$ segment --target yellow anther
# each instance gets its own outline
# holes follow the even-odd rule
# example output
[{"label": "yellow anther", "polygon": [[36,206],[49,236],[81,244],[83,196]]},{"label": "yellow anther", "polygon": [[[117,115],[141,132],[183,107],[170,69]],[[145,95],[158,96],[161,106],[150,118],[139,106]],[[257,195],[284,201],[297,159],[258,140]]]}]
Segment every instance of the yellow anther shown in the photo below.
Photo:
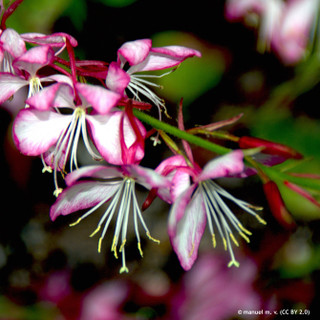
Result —
[{"label": "yellow anther", "polygon": [[224,250],[227,251],[227,243],[225,238],[223,236],[222,241],[223,239]]},{"label": "yellow anther", "polygon": [[120,269],[119,274],[120,272],[120,274],[124,272],[128,273],[129,271],[127,267],[126,266],[122,266]]},{"label": "yellow anther", "polygon": [[215,234],[212,234],[212,239],[213,247],[216,248],[216,241]]},{"label": "yellow anther", "polygon": [[98,243],[98,253],[101,253],[101,247],[103,238],[101,237],[100,236]]},{"label": "yellow anther", "polygon": [[248,230],[242,226],[243,225],[239,223],[238,226],[242,231],[248,235],[252,235],[252,233]]},{"label": "yellow anther", "polygon": [[116,236],[113,238],[112,246],[111,247],[111,251],[114,252],[114,255],[117,260],[118,258],[116,245],[115,244],[117,239]]},{"label": "yellow anther", "polygon": [[192,247],[189,253],[189,257],[191,257],[194,251],[195,246],[193,241],[192,246]]},{"label": "yellow anther", "polygon": [[229,235],[232,240],[237,247],[239,246],[239,244],[232,233],[229,233]]},{"label": "yellow anther", "polygon": [[63,189],[61,188],[57,188],[53,193],[55,197],[58,197],[61,192],[62,194]]},{"label": "yellow anther", "polygon": [[68,225],[71,227],[72,227],[78,224],[82,219],[81,216],[78,220]]},{"label": "yellow anther", "polygon": [[265,225],[268,223],[258,215],[255,216],[257,220],[261,223]]},{"label": "yellow anther", "polygon": [[233,258],[228,264],[229,269],[231,266],[239,267],[240,265],[240,263]]},{"label": "yellow anther", "polygon": [[245,233],[239,232],[240,236],[245,239],[247,243],[250,243],[250,239],[244,234]]},{"label": "yellow anther", "polygon": [[149,239],[159,244],[160,244],[160,240],[156,239],[151,236],[149,232],[146,233],[146,234]]},{"label": "yellow anther", "polygon": [[122,251],[125,245],[126,241],[126,239],[124,239],[121,244],[120,249],[119,247],[119,252],[123,252]]},{"label": "yellow anther", "polygon": [[90,237],[93,237],[97,232],[98,234],[99,229],[100,231],[101,225],[99,225],[90,235]]},{"label": "yellow anther", "polygon": [[141,257],[143,257],[143,252],[141,247],[141,243],[139,241],[137,244],[138,249],[140,253]]},{"label": "yellow anther", "polygon": [[256,211],[262,211],[264,208],[260,206],[256,206],[251,204],[247,204],[247,207],[254,209]]}]

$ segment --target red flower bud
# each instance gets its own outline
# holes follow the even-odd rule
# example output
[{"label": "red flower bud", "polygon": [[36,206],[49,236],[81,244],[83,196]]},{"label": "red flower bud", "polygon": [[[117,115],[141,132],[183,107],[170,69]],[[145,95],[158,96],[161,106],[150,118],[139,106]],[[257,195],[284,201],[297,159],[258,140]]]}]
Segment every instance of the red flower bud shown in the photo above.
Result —
[{"label": "red flower bud", "polygon": [[262,147],[264,148],[260,151],[263,153],[274,155],[278,155],[287,158],[299,159],[303,158],[302,154],[301,154],[295,150],[285,145],[277,143],[263,139],[252,137],[244,136],[239,139],[238,143],[240,148],[243,149]]},{"label": "red flower bud", "polygon": [[157,196],[157,190],[156,188],[152,188],[149,192],[149,193],[146,199],[142,205],[142,211],[144,211],[150,206]]},{"label": "red flower bud", "polygon": [[296,225],[291,215],[286,208],[277,185],[276,184],[276,183],[272,181],[269,181],[263,185],[263,187],[269,206],[270,210],[279,223],[284,227],[288,229],[293,229]]}]

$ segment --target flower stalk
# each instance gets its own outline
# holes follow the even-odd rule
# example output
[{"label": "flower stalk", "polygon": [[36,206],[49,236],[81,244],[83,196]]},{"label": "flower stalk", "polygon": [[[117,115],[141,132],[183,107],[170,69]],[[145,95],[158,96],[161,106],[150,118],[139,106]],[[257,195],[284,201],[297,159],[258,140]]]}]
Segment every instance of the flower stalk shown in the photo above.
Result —
[{"label": "flower stalk", "polygon": [[208,150],[214,153],[221,155],[226,154],[233,150],[228,148],[221,146],[184,131],[181,130],[167,123],[165,123],[134,108],[133,112],[136,117],[140,120],[150,125],[156,129],[161,130],[174,136],[181,139],[188,141],[188,142]]}]

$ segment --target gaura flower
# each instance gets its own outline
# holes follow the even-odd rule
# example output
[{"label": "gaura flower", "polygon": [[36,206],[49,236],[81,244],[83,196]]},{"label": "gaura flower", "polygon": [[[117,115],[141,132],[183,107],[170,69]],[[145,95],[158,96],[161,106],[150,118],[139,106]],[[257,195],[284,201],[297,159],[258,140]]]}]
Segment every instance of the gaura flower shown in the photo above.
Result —
[{"label": "gaura flower", "polygon": [[226,14],[227,18],[231,20],[235,20],[244,19],[246,23],[250,25],[258,28],[258,47],[259,51],[263,52],[271,49],[271,43],[275,35],[278,31],[280,26],[285,3],[281,0],[270,0],[266,1],[262,0],[228,0],[226,3]]},{"label": "gaura flower", "polygon": [[308,46],[310,45],[312,35],[315,31],[319,8],[319,0],[292,0],[287,2],[286,6],[283,12],[282,19],[280,27],[274,35],[273,40],[273,45],[275,50],[284,62],[290,64],[296,63],[302,59],[307,53]]},{"label": "gaura flower", "polygon": [[[121,96],[115,93],[98,86],[76,83],[76,89],[81,99],[82,105],[74,105],[74,89],[66,83],[56,83],[44,89],[38,94],[26,101],[33,107],[20,111],[15,120],[13,128],[14,140],[21,153],[31,156],[38,156],[43,155],[48,168],[45,164],[45,169],[54,168],[56,192],[57,195],[61,190],[58,186],[56,175],[58,171],[65,171],[66,161],[70,157],[70,168],[72,172],[73,166],[78,167],[77,160],[77,152],[78,142],[81,134],[87,150],[92,157],[97,160],[103,159],[91,147],[87,131],[87,125],[89,126],[94,144],[105,159],[114,164],[121,164],[121,154],[120,131],[124,136],[122,144],[129,148],[136,140],[135,133],[126,114],[121,111],[110,111]],[[137,161],[143,157],[145,151],[137,146],[133,159]],[[140,121],[136,120],[137,127],[142,133],[142,137],[146,132]],[[93,108],[93,113],[89,115],[88,108]],[[56,107],[62,112],[56,112]]]},{"label": "gaura flower", "polygon": [[30,49],[23,54],[12,62],[12,66],[15,70],[15,74],[0,72],[0,104],[4,102],[12,96],[16,92],[23,87],[28,86],[29,88],[28,97],[30,97],[41,90],[42,86],[41,82],[48,81],[54,81],[49,77],[39,77],[38,72],[41,68],[48,65],[53,62],[54,57],[54,53],[53,49],[49,46],[43,46],[39,47],[35,47]]},{"label": "gaura flower", "polygon": [[[177,255],[181,265],[185,270],[189,270],[197,258],[200,241],[207,223],[212,237],[213,246],[216,247],[216,242],[215,229],[217,229],[224,246],[224,249],[229,251],[231,260],[228,265],[229,267],[233,265],[238,267],[239,263],[235,258],[232,246],[232,241],[237,247],[239,244],[232,232],[232,228],[236,230],[242,238],[249,242],[250,231],[245,228],[225,203],[223,198],[233,202],[242,209],[257,218],[258,221],[264,224],[266,223],[253,209],[260,209],[234,197],[212,180],[213,179],[231,176],[241,173],[244,168],[242,151],[238,150],[212,160],[202,170],[193,162],[193,167],[189,166],[181,160],[180,164],[175,167],[179,157],[182,159],[182,156],[176,156],[167,159],[156,170],[162,173],[166,171],[165,175],[170,174],[173,181],[172,186],[170,190],[173,204],[169,213],[168,230],[169,236],[171,240],[173,248]],[[179,181],[184,176],[183,180],[186,181],[186,176],[192,179],[192,182],[180,184]],[[158,195],[165,199],[163,192]]]},{"label": "gaura flower", "polygon": [[[161,70],[177,66],[182,63],[185,59],[195,56],[201,57],[201,53],[196,50],[181,46],[172,46],[153,48],[151,39],[142,39],[124,43],[119,49],[117,53],[118,57],[116,62],[112,62],[109,66],[108,73],[106,79],[106,84],[109,89],[124,95],[125,88],[133,95],[134,99],[140,101],[139,93],[140,94],[147,98],[159,108],[164,107],[164,102],[148,87],[158,87],[160,86],[148,80],[151,78],[155,78],[164,76],[169,73],[167,72],[161,75],[141,74],[141,72],[150,71]],[[125,72],[125,70],[127,63],[129,66]]]},{"label": "gaura flower", "polygon": [[102,227],[102,232],[98,244],[98,252],[100,252],[102,241],[105,236],[112,219],[116,215],[115,229],[111,250],[118,259],[117,247],[120,242],[119,251],[122,256],[122,266],[119,273],[128,272],[125,256],[125,247],[128,223],[130,213],[132,214],[135,233],[139,252],[143,257],[143,253],[141,248],[138,222],[140,222],[148,238],[155,242],[160,243],[151,236],[143,217],[135,195],[135,184],[137,183],[149,189],[154,188],[169,188],[170,184],[170,180],[149,169],[133,164],[129,164],[120,167],[102,166],[91,166],[83,167],[70,173],[66,177],[66,183],[68,187],[61,193],[53,205],[50,210],[50,216],[53,221],[60,215],[66,215],[83,209],[92,208],[83,215],[74,223],[71,226],[75,225],[95,211],[105,203],[109,201],[109,205],[99,221],[97,228],[90,236],[94,236]]}]

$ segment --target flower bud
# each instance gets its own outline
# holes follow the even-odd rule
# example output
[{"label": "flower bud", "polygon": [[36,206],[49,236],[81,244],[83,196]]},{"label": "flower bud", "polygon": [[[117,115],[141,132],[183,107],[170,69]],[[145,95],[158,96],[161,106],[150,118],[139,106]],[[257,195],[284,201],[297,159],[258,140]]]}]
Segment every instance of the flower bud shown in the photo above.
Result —
[{"label": "flower bud", "polygon": [[263,187],[269,206],[270,210],[274,216],[281,225],[287,229],[292,229],[295,227],[295,223],[291,215],[286,208],[277,185],[274,181],[269,180],[268,182],[263,185]]},{"label": "flower bud", "polygon": [[295,150],[283,144],[281,144],[270,141],[263,139],[258,138],[254,137],[244,136],[239,138],[238,144],[241,149],[245,149],[261,147],[264,148],[260,151],[263,153],[281,156],[285,158],[301,159],[303,158],[302,154],[301,154]]}]

